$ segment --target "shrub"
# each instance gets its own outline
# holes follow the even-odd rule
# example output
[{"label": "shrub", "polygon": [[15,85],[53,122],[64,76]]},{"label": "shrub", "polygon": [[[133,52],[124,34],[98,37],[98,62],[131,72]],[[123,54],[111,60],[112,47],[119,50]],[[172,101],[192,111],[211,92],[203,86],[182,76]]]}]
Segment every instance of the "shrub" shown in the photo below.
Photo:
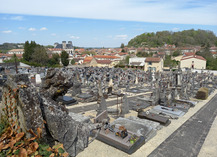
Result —
[{"label": "shrub", "polygon": [[209,90],[208,92],[208,88],[205,88],[203,87],[199,89],[196,95],[196,98],[199,99],[206,100],[208,96]]}]

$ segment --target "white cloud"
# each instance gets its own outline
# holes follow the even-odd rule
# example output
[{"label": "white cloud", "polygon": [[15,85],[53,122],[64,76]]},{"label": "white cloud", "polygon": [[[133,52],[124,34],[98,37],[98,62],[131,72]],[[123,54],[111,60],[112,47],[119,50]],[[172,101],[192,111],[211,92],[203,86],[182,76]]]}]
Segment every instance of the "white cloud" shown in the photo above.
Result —
[{"label": "white cloud", "polygon": [[120,39],[124,40],[128,38],[128,35],[117,35],[116,34],[115,39]]},{"label": "white cloud", "polygon": [[46,27],[43,27],[39,30],[43,31],[48,30]]},{"label": "white cloud", "polygon": [[24,20],[23,16],[14,16],[9,19],[13,20],[22,21]]},{"label": "white cloud", "polygon": [[12,33],[12,31],[10,30],[5,30],[7,31],[2,31],[2,33],[7,33],[5,34]]},{"label": "white cloud", "polygon": [[31,27],[32,28],[27,29],[30,31],[36,31],[36,29]]},{"label": "white cloud", "polygon": [[79,39],[81,37],[74,36],[70,36],[71,39]]},{"label": "white cloud", "polygon": [[[73,1],[68,0],[63,3],[59,3],[59,1],[47,0],[30,1],[32,2],[30,4],[28,0],[10,1],[4,1],[0,6],[1,13],[22,14],[32,15],[55,16],[65,17],[86,18],[95,19],[118,20],[134,21],[151,22],[165,23],[188,24],[217,25],[217,1],[213,0],[207,0],[209,1],[201,0],[163,0],[115,0],[92,0],[91,3],[87,0]],[[52,9],[57,7],[59,9]]]},{"label": "white cloud", "polygon": [[56,33],[52,33],[51,36],[56,36]]}]

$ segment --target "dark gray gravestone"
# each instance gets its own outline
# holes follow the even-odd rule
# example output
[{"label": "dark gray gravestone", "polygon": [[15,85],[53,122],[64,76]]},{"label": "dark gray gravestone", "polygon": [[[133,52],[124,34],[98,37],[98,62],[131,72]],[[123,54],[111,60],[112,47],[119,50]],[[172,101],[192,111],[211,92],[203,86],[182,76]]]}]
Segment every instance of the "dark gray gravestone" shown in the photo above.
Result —
[{"label": "dark gray gravestone", "polygon": [[128,99],[126,93],[123,98],[123,103],[121,105],[121,115],[124,116],[124,114],[130,113],[129,112],[129,104]]}]

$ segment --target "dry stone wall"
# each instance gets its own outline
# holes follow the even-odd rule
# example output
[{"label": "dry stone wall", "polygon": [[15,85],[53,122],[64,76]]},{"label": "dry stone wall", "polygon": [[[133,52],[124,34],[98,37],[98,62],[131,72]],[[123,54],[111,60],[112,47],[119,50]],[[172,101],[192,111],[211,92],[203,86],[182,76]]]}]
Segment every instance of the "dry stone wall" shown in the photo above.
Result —
[{"label": "dry stone wall", "polygon": [[77,121],[70,116],[67,109],[62,105],[58,104],[55,100],[58,96],[62,95],[67,92],[67,90],[73,86],[73,75],[68,74],[67,72],[61,71],[57,69],[51,69],[47,71],[47,76],[41,88],[39,90],[33,85],[30,82],[27,75],[22,74],[18,75],[9,76],[7,81],[3,87],[2,94],[2,102],[0,106],[1,112],[0,116],[6,116],[11,123],[16,123],[16,126],[20,126],[20,131],[23,131],[27,133],[27,136],[31,136],[28,132],[31,128],[35,133],[38,127],[43,129],[42,140],[52,145],[56,141],[63,143],[65,150],[72,156],[76,156],[79,152],[84,150],[88,145],[88,140],[90,132],[93,127],[90,123],[82,123]]}]

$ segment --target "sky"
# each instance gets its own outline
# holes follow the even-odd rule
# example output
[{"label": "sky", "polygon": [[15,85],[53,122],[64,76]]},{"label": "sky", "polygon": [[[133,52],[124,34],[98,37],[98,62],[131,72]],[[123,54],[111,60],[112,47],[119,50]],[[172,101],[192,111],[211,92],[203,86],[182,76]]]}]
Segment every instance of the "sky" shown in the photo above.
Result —
[{"label": "sky", "polygon": [[121,43],[127,44],[129,40],[140,34],[150,32],[154,32],[166,30],[175,32],[190,29],[201,29],[213,31],[217,36],[217,0],[90,0],[57,0],[39,0],[35,1],[19,0],[0,0],[0,44],[7,42],[14,43],[23,43],[28,40],[32,40],[43,45],[52,45],[56,42],[68,41],[72,41],[74,46],[89,47],[120,47]]}]

